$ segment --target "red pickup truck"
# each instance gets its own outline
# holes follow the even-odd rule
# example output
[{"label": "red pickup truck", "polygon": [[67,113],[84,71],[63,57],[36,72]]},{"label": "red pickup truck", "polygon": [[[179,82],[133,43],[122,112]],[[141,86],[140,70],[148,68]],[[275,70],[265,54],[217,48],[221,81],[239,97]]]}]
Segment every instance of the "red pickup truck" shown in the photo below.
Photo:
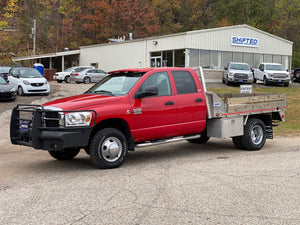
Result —
[{"label": "red pickup truck", "polygon": [[255,94],[234,94],[218,95],[206,91],[203,75],[201,67],[197,72],[190,68],[150,68],[146,69],[130,69],[113,71],[106,77],[83,94],[52,101],[42,105],[19,105],[12,110],[10,135],[12,144],[30,146],[36,149],[47,150],[53,158],[60,160],[68,160],[74,158],[82,148],[89,154],[93,164],[99,168],[112,168],[120,166],[124,161],[127,155],[127,151],[134,151],[136,146],[140,146],[185,139],[194,143],[206,143],[210,137],[226,138],[230,137],[238,148],[250,150],[258,150],[263,147],[267,138],[273,138],[272,126],[274,122],[284,120],[284,113],[286,102],[284,94],[269,94],[265,95]]}]

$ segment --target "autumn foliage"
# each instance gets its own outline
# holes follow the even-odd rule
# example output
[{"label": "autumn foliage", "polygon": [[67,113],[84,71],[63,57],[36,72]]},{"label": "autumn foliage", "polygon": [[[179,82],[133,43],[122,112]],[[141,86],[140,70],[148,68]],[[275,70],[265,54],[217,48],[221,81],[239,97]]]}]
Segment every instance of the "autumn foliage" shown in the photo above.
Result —
[{"label": "autumn foliage", "polygon": [[134,33],[135,38],[139,38],[209,28],[242,24],[246,24],[290,40],[294,42],[294,49],[293,64],[300,66],[300,0],[258,0],[254,1],[244,0],[96,0],[1,0],[0,5],[0,65],[9,62],[12,56],[21,56],[32,55],[32,37],[28,36],[32,33],[33,20],[37,20],[36,47],[36,54],[60,51],[67,47],[73,51],[81,46],[108,42],[108,38],[128,37],[128,33]]}]

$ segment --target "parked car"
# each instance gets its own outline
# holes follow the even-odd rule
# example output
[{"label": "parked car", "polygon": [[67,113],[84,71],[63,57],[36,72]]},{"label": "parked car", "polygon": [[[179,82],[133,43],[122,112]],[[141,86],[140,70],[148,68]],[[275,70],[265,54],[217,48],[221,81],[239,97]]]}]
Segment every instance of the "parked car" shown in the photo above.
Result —
[{"label": "parked car", "polygon": [[292,79],[293,81],[297,81],[300,82],[300,66],[299,68],[295,68],[292,74]]},{"label": "parked car", "polygon": [[72,71],[78,68],[90,69],[94,69],[94,67],[92,66],[80,66],[76,67],[72,67],[68,68],[62,72],[58,72],[54,74],[53,79],[57,81],[58,83],[62,83],[64,80],[66,83],[70,83],[70,75]]},{"label": "parked car", "polygon": [[284,68],[282,64],[274,63],[261,63],[258,68],[259,69],[254,68],[253,70],[254,78],[254,83],[258,80],[262,81],[264,86],[271,84],[282,84],[286,87],[290,86],[289,85],[290,79],[289,72]]},{"label": "parked car", "polygon": [[93,82],[98,82],[104,78],[107,74],[107,73],[102,70],[98,69],[86,69],[76,68],[71,74],[71,80],[75,81],[77,83],[83,83],[87,84]]},{"label": "parked car", "polygon": [[16,99],[17,95],[16,90],[13,86],[12,84],[11,84],[6,80],[2,77],[0,75],[0,100],[10,100],[14,101]]},{"label": "parked car", "polygon": [[227,67],[224,68],[226,72],[223,75],[223,83],[225,83],[228,85],[232,83],[253,83],[253,74],[251,70],[249,65],[246,63],[234,62],[230,62]]},{"label": "parked car", "polygon": [[9,81],[17,91],[19,95],[32,94],[41,94],[48,95],[50,91],[50,87],[46,79],[40,74],[38,70],[31,68],[22,67],[18,67],[16,68],[12,68],[8,74],[8,79]]},{"label": "parked car", "polygon": [[7,82],[7,74],[8,74],[10,69],[12,68],[8,66],[0,66],[0,76],[3,77]]}]

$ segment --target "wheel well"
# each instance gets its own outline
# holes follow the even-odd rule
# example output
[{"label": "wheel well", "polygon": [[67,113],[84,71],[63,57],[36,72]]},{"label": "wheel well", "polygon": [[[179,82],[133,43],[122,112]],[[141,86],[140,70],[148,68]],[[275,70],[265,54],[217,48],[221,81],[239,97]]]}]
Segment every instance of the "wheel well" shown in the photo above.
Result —
[{"label": "wheel well", "polygon": [[133,138],[130,132],[127,122],[122,119],[116,118],[112,118],[114,119],[110,119],[104,120],[99,123],[93,128],[90,138],[89,142],[90,142],[92,138],[100,129],[107,128],[114,128],[119,130],[125,135],[127,140],[128,140],[128,150],[130,151],[134,151],[134,147]]},{"label": "wheel well", "polygon": [[267,126],[271,126],[272,124],[272,114],[260,114],[258,115],[253,115],[248,117],[251,118],[256,118],[262,120],[265,125]]}]

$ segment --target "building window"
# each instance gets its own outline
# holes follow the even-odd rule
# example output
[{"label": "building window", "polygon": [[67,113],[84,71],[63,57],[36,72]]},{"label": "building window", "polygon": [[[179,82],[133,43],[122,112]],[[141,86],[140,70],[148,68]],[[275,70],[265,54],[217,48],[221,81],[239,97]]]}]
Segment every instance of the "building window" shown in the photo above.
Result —
[{"label": "building window", "polygon": [[164,51],[163,54],[163,66],[166,67],[173,67],[173,51]]},{"label": "building window", "polygon": [[249,64],[249,65],[251,68],[254,67],[254,54],[252,53],[245,53],[244,56],[244,62],[248,64]]},{"label": "building window", "polygon": [[273,62],[272,55],[266,54],[264,54],[264,62],[271,63]]},{"label": "building window", "polygon": [[209,69],[210,67],[210,51],[208,50],[200,50],[200,65],[202,68]]},{"label": "building window", "polygon": [[231,52],[223,52],[223,68],[228,65],[229,62],[233,61],[233,53]]},{"label": "building window", "polygon": [[243,57],[243,53],[239,52],[234,52],[233,55],[233,61],[236,62],[243,62],[244,61]]},{"label": "building window", "polygon": [[194,49],[190,49],[189,52],[189,66],[192,67],[198,67],[199,65],[199,50]]},{"label": "building window", "polygon": [[285,69],[290,69],[289,64],[289,57],[287,56],[282,56],[282,65],[283,65]]},{"label": "building window", "polygon": [[278,63],[281,64],[282,63],[281,56],[279,55],[273,55],[273,61],[274,63]]},{"label": "building window", "polygon": [[259,66],[262,61],[263,63],[263,55],[261,54],[255,54],[254,57],[254,67],[258,67]]},{"label": "building window", "polygon": [[212,51],[211,54],[211,58],[212,56],[211,60],[212,64],[211,62],[211,69],[221,69],[222,67],[221,60],[222,62],[222,55],[220,51]]},{"label": "building window", "polygon": [[180,49],[182,50],[176,50],[174,51],[175,57],[175,62],[174,66],[177,67],[185,67],[185,49]]}]

